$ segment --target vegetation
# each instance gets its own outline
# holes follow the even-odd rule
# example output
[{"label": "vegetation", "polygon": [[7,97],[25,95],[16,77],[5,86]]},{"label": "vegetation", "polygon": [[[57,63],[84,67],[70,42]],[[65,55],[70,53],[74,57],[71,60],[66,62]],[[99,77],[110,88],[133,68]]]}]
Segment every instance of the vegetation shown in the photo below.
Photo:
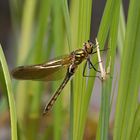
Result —
[{"label": "vegetation", "polygon": [[[140,106],[138,101],[140,77],[140,65],[139,61],[140,43],[140,5],[138,0],[130,0],[126,24],[124,17],[122,2],[121,0],[108,0],[106,2],[97,37],[101,50],[107,44],[108,49],[106,59],[106,68],[111,62],[110,73],[108,79],[102,82],[101,86],[102,90],[101,105],[98,126],[96,134],[96,140],[107,140],[109,132],[109,124],[110,114],[112,107],[112,103],[114,100],[114,85],[118,90],[113,131],[113,140],[133,140],[140,139],[140,123],[139,118]],[[61,82],[61,80],[52,84],[44,82],[24,81],[19,81],[11,80],[3,52],[0,46],[0,83],[3,94],[2,98],[0,100],[0,113],[4,116],[7,110],[10,110],[11,132],[11,139],[15,140],[19,139],[24,140],[33,140],[37,139],[44,140],[50,139],[59,140],[65,139],[76,140],[80,140],[84,139],[85,129],[85,125],[87,120],[89,104],[94,84],[95,78],[82,78],[83,64],[79,67],[73,79],[67,85],[48,116],[43,117],[42,112],[46,102],[49,97],[48,93],[52,93],[57,89]],[[16,50],[16,65],[25,65],[41,63],[55,56],[59,56],[67,54],[76,49],[82,47],[83,42],[87,41],[90,37],[90,30],[91,24],[92,4],[92,0],[71,0],[69,6],[66,0],[41,0],[11,1],[10,2],[13,29],[15,40],[15,47],[12,48]],[[120,73],[118,77],[114,76],[115,59],[117,54],[116,49],[118,50],[120,61]],[[96,75],[96,71],[90,70],[89,75]],[[94,62],[98,62],[96,53],[94,57]],[[113,82],[113,80],[118,83],[118,87]]]}]

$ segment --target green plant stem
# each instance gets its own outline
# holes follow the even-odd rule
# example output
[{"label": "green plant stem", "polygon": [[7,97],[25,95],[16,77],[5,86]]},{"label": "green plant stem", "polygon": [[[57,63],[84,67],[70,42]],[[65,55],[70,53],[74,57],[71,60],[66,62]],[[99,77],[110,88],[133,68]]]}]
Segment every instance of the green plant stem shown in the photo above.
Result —
[{"label": "green plant stem", "polygon": [[1,45],[0,46],[0,60],[1,66],[3,73],[3,75],[5,80],[5,84],[6,88],[5,86],[6,91],[5,92],[7,93],[9,105],[10,111],[11,127],[11,140],[17,140],[17,117],[15,103],[12,90],[12,85],[9,72],[8,67],[6,62],[5,57],[3,53]]},{"label": "green plant stem", "polygon": [[131,1],[130,2],[128,16],[125,38],[123,54],[121,65],[120,79],[119,82],[118,94],[117,101],[115,118],[114,135],[114,140],[130,140],[130,137],[134,120],[138,99],[139,81],[140,73],[139,52],[140,47],[140,42],[138,38],[140,37],[140,5],[138,4],[138,0],[133,0]]},{"label": "green plant stem", "polygon": [[[71,126],[74,127],[71,129],[72,131],[70,138],[74,140],[79,140],[83,139],[83,135],[84,131],[87,112],[89,101],[87,97],[89,96],[89,93],[91,96],[91,91],[90,93],[88,92],[86,90],[86,78],[84,79],[82,75],[83,68],[83,64],[81,64],[76,72],[76,73],[73,80],[73,93],[75,93],[71,96],[73,97],[71,103],[73,103],[73,107],[71,111],[72,111],[73,117],[72,115],[70,116],[74,118],[69,120],[73,121]],[[82,47],[83,41],[85,41],[86,42],[89,38],[90,30],[91,12],[92,1],[90,0],[88,1],[84,0],[80,1],[82,0],[74,1],[75,0],[71,1],[71,7],[70,11],[71,21],[71,32],[72,38],[71,36],[72,42],[72,49],[74,50]]]}]

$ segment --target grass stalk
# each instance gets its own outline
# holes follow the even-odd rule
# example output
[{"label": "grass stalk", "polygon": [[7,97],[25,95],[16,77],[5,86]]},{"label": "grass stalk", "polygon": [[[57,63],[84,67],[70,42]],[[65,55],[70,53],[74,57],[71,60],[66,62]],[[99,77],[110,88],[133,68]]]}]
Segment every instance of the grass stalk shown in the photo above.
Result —
[{"label": "grass stalk", "polygon": [[135,116],[136,109],[138,104],[138,92],[139,86],[140,68],[138,52],[140,47],[139,39],[140,35],[140,5],[136,4],[139,2],[137,0],[134,0],[130,1],[128,16],[126,31],[125,38],[123,55],[121,65],[121,70],[119,84],[119,88],[118,92],[117,103],[115,119],[114,139],[115,140],[122,140],[124,139],[129,140],[130,138],[131,133],[134,120]]},{"label": "grass stalk", "polygon": [[[92,1],[88,1],[84,0],[80,1],[79,0],[77,1],[71,1],[71,8],[70,12],[71,20],[71,28],[72,38],[71,36],[72,42],[72,46],[73,50],[77,49],[82,47],[83,41],[87,41],[89,39],[90,29],[91,13]],[[85,93],[88,94],[86,91],[86,77],[85,80],[82,76],[83,65],[80,65],[78,69],[73,80],[73,92],[74,92],[72,101],[73,103],[73,119],[70,119],[74,122],[71,122],[73,127],[71,137],[73,140],[79,139],[79,140],[83,138],[83,135],[85,123],[87,112],[87,108],[85,108],[85,104],[87,99]]]},{"label": "grass stalk", "polygon": [[4,89],[6,90],[2,92],[5,92],[7,94],[10,111],[11,129],[11,140],[15,140],[19,139],[17,137],[17,117],[15,103],[13,95],[12,86],[11,80],[8,68],[6,61],[1,45],[0,46],[0,58],[1,72],[3,73],[3,77],[5,84],[6,87]]},{"label": "grass stalk", "polygon": [[[66,54],[65,52],[66,50],[64,43],[64,33],[65,35],[64,29],[65,23],[64,25],[63,6],[63,0],[60,0],[59,2],[56,0],[54,0],[53,3],[53,24],[52,26],[54,38],[54,52],[55,56],[60,56]],[[53,118],[54,120],[53,125],[54,123],[54,140],[61,140],[63,135],[62,131],[64,126],[62,125],[64,120],[64,116],[65,116],[63,108],[62,96],[64,96],[64,94],[69,94],[64,92],[63,90],[60,96],[56,102],[56,104],[54,106]],[[60,85],[60,81],[56,82],[55,82],[53,86],[55,90],[52,91],[55,91]],[[65,89],[66,89],[68,85],[66,85]],[[57,6],[56,4],[57,2]]]},{"label": "grass stalk", "polygon": [[[106,5],[102,19],[101,26],[100,24],[100,29],[98,34],[99,36],[99,41],[100,39],[100,35],[102,32],[102,30],[101,30],[103,26],[104,25],[108,27],[108,31],[106,30],[106,35],[109,33],[109,42],[108,46],[109,50],[108,50],[106,66],[108,66],[111,60],[110,71],[109,75],[114,75],[113,74],[114,70],[114,66],[116,53],[117,40],[118,32],[118,24],[120,12],[120,1],[115,1],[115,0],[113,1],[107,1]],[[109,76],[110,77],[106,80],[102,82],[102,89],[101,108],[100,113],[98,130],[97,135],[97,139],[106,140],[108,139],[109,126],[109,122],[111,105],[111,96],[112,82],[112,78]],[[109,21],[110,21],[109,25],[106,25],[108,20]],[[113,14],[110,13],[114,12],[113,13]],[[104,40],[103,42],[105,43]],[[101,46],[102,48],[102,43]],[[108,32],[109,30],[110,32]]]}]

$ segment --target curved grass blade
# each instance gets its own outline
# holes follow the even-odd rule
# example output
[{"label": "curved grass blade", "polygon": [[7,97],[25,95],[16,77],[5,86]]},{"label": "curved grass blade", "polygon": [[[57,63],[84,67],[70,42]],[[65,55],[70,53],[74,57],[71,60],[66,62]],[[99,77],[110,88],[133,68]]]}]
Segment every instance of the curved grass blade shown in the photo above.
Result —
[{"label": "curved grass blade", "polygon": [[3,53],[1,45],[0,46],[0,60],[1,68],[3,75],[6,88],[5,86],[5,89],[7,90],[3,91],[7,93],[7,94],[9,105],[10,111],[11,127],[11,139],[13,140],[17,140],[17,119],[16,110],[13,94],[12,89],[12,85],[9,72],[8,69],[7,63],[6,62],[5,57]]},{"label": "curved grass blade", "polygon": [[118,93],[116,111],[115,119],[114,136],[114,140],[129,140],[132,130],[132,128],[135,116],[136,108],[138,103],[138,99],[140,75],[140,68],[139,57],[140,43],[139,39],[140,35],[140,5],[138,4],[138,0],[134,0],[130,1],[128,16],[127,25],[126,30],[124,47],[122,56],[121,69],[120,76]]}]

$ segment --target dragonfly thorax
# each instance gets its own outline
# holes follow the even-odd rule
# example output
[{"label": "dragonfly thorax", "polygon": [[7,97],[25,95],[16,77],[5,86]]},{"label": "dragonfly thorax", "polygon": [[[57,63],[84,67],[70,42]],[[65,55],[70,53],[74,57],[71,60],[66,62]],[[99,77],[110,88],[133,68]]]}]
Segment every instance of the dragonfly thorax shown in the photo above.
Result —
[{"label": "dragonfly thorax", "polygon": [[88,55],[85,51],[84,49],[79,49],[73,52],[73,59],[74,57],[73,62],[74,64],[78,65],[84,60],[88,57]]}]

